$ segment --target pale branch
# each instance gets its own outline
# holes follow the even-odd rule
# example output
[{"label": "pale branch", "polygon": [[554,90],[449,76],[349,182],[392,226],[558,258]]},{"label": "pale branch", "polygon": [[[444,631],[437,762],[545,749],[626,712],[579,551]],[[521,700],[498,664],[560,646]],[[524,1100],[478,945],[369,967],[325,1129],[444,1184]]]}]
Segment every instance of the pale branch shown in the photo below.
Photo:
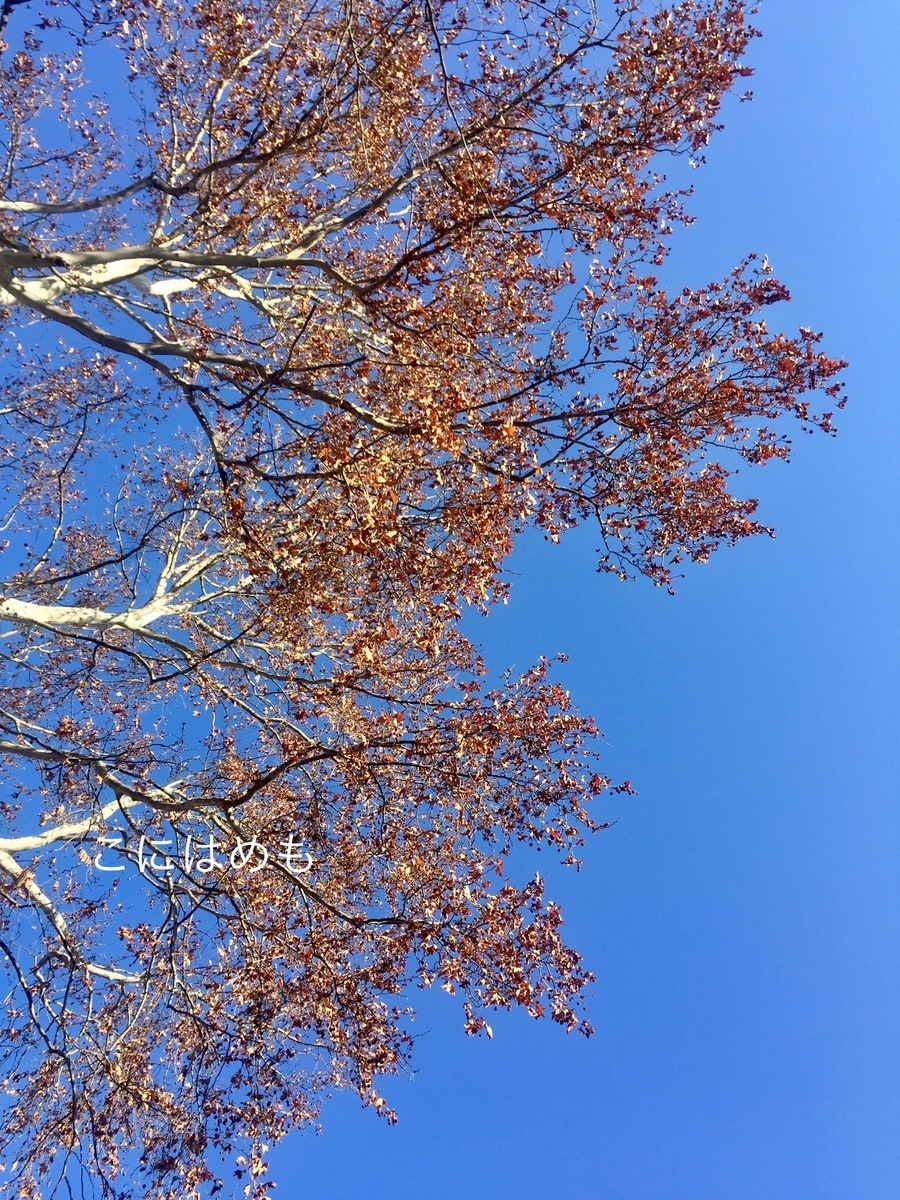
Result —
[{"label": "pale branch", "polygon": [[[125,337],[109,333],[94,322],[45,300],[26,294],[8,272],[0,272],[0,295],[4,285],[19,302],[48,318],[71,328],[89,340],[118,353],[133,357],[152,366],[180,387],[189,388],[185,381],[160,361],[160,357],[176,357],[201,367],[230,366],[250,372],[262,381],[282,383],[298,393],[345,411],[364,423],[385,432],[396,433],[410,433],[408,425],[386,420],[344,397],[336,396],[322,389],[298,383],[286,384],[283,371],[272,368],[256,359],[211,351],[204,347],[163,340],[137,342]],[[212,430],[202,419],[197,406],[191,406],[217,456],[218,451]]]},{"label": "pale branch", "polygon": [[[111,801],[94,813],[82,820],[54,826],[39,833],[17,837],[0,837],[0,850],[10,854],[41,849],[55,842],[69,842],[82,839],[100,832],[105,829],[110,818],[126,809],[139,806],[142,801],[124,796]],[[0,751],[6,750],[9,743],[0,743]]]},{"label": "pale branch", "polygon": [[76,751],[2,739],[0,743],[0,754],[8,754],[48,765],[65,764],[92,768],[100,783],[112,791],[119,806],[130,807],[134,804],[142,804],[161,812],[185,813],[206,808],[221,808],[228,803],[219,798],[192,798],[180,791],[180,779],[167,786],[151,785],[149,789],[121,778],[103,759]]},{"label": "pale branch", "polygon": [[197,129],[192,141],[181,151],[179,169],[183,170],[187,168],[197,152],[209,136],[211,120],[222,100],[234,82],[251,63],[273,45],[272,40],[266,40],[250,52],[232,64],[231,73],[228,77],[221,79],[215,91],[208,101],[204,117],[197,125]]},{"label": "pale branch", "polygon": [[40,604],[8,598],[0,599],[0,619],[20,625],[33,626],[53,630],[84,628],[101,631],[117,628],[144,635],[152,623],[170,617],[182,615],[190,610],[192,602],[173,604],[165,602],[165,597],[154,596],[147,604],[120,612],[107,612],[102,609],[76,606]]},{"label": "pale branch", "polygon": [[[91,289],[134,276],[138,276],[158,265],[190,266],[239,270],[262,270],[304,268],[315,270],[352,292],[358,292],[360,285],[323,259],[305,256],[305,252],[299,249],[280,255],[241,253],[219,253],[181,250],[149,245],[124,245],[115,249],[65,252],[44,255],[32,250],[0,250],[0,268],[13,271],[22,269],[63,268],[72,275],[67,288],[64,276],[52,276],[53,296],[81,287]],[[50,286],[50,280],[18,280],[19,286],[30,296],[29,288],[38,285]]]},{"label": "pale branch", "polygon": [[[0,198],[0,211],[24,215],[73,215],[93,211],[126,200],[146,189],[152,189],[169,194],[176,194],[180,189],[172,187],[156,175],[152,174],[143,177],[116,191],[89,199],[73,201],[47,202],[16,200]],[[26,0],[13,0],[20,3]]]},{"label": "pale branch", "polygon": [[100,966],[87,960],[82,950],[73,939],[64,917],[36,881],[30,871],[23,867],[6,851],[0,848],[0,869],[20,887],[44,915],[57,934],[68,962],[92,975],[116,982],[127,983],[140,983],[144,977]]},{"label": "pale branch", "polygon": [[2,8],[0,6],[0,37],[4,32],[14,9],[30,1],[28,0],[3,0]]},{"label": "pale branch", "polygon": [[76,752],[63,751],[40,745],[36,746],[4,739],[0,741],[0,753],[10,754],[31,759],[38,762],[48,763],[59,763],[70,762],[80,764],[91,764],[94,760],[88,756],[81,755]]},{"label": "pale branch", "polygon": [[146,343],[136,342],[127,338],[110,334],[95,323],[73,312],[37,298],[32,298],[18,288],[18,282],[7,272],[0,271],[0,297],[4,291],[14,296],[16,301],[46,317],[72,329],[89,340],[117,353],[131,356],[155,368],[176,384],[181,385],[181,381],[173,370],[160,361],[157,355],[170,355],[184,358],[199,357],[191,348],[163,341]]}]

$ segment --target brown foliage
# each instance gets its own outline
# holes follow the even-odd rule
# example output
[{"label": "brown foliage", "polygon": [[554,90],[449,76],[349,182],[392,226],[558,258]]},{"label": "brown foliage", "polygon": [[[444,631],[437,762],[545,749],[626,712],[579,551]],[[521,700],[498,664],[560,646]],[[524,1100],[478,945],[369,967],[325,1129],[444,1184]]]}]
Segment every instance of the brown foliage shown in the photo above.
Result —
[{"label": "brown foliage", "polygon": [[[673,567],[758,531],[753,502],[731,496],[721,452],[759,463],[788,453],[776,423],[785,413],[830,430],[806,399],[816,389],[837,400],[839,363],[821,354],[815,334],[770,334],[759,310],[787,296],[765,263],[745,262],[722,283],[670,296],[653,275],[683,206],[651,168],[658,154],[700,157],[751,35],[739,0],[690,0],[648,13],[628,0],[581,12],[520,1],[362,0],[110,0],[3,8],[0,284],[5,555],[0,745],[10,784],[0,845],[1,951],[8,967],[6,1161],[8,1185],[19,1197],[50,1195],[65,1171],[111,1196],[193,1197],[218,1188],[212,1163],[237,1151],[248,1194],[264,1192],[265,1145],[315,1116],[323,1093],[347,1086],[384,1112],[376,1081],[409,1058],[408,991],[436,982],[462,997],[469,1032],[486,1029],[485,1011],[517,1005],[588,1033],[578,1000],[589,978],[538,878],[517,887],[507,868],[516,843],[545,844],[572,862],[607,782],[593,767],[593,729],[541,666],[486,692],[481,661],[458,627],[465,606],[487,607],[505,594],[502,569],[517,533],[534,524],[551,536],[591,516],[602,534],[601,568],[669,584]],[[197,864],[211,836],[220,846],[219,866]],[[293,835],[306,858],[275,857]]]}]

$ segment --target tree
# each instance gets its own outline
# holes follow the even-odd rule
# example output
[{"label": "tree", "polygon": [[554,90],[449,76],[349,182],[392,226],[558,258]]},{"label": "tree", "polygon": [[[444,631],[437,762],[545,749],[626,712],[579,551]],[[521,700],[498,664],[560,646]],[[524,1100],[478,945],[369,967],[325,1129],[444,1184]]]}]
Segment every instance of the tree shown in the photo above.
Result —
[{"label": "tree", "polygon": [[265,1145],[314,1117],[325,1092],[347,1087],[391,1117],[375,1083],[409,1058],[408,990],[435,982],[462,998],[468,1032],[488,1031],[488,1010],[516,1005],[588,1034],[578,998],[592,976],[561,937],[561,917],[538,876],[517,885],[508,860],[517,843],[548,846],[574,864],[597,797],[612,786],[595,765],[593,723],[576,712],[544,663],[492,690],[459,618],[505,597],[503,566],[519,531],[537,525],[551,538],[592,517],[602,537],[600,568],[669,585],[676,565],[760,531],[754,503],[731,495],[723,452],[757,464],[789,453],[779,417],[831,430],[831,414],[814,415],[808,396],[819,389],[839,404],[838,362],[821,353],[815,333],[771,334],[759,310],[788,296],[765,263],[749,259],[720,283],[670,296],[655,277],[688,193],[667,190],[656,156],[701,157],[752,33],[739,0],[694,0],[646,12],[635,0],[570,11],[525,0],[308,0],[107,0],[20,7],[3,6],[0,273],[5,558],[0,750],[9,782],[0,850],[3,959],[8,970],[5,1146],[8,1186],[19,1196],[51,1195],[64,1176],[111,1196],[188,1197],[219,1189],[214,1163],[234,1153],[248,1194],[265,1192]]}]

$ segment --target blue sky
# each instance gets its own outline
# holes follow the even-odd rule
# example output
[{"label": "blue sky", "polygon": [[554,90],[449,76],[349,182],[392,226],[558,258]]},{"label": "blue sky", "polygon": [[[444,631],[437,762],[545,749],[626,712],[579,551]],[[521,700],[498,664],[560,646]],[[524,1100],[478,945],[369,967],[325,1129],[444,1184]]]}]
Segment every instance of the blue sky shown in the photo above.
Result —
[{"label": "blue sky", "polygon": [[607,736],[606,769],[633,781],[640,794],[607,805],[620,822],[589,844],[582,874],[550,872],[574,942],[598,977],[589,1006],[598,1034],[589,1042],[519,1015],[498,1015],[493,1042],[465,1038],[457,1004],[442,993],[422,998],[415,1077],[388,1086],[402,1121],[393,1129],[345,1096],[325,1107],[322,1136],[293,1136],[273,1157],[284,1200],[495,1200],[577,1196],[611,1200],[895,1200],[900,1194],[900,747],[898,716],[898,460],[898,147],[900,6],[895,0],[768,0],[757,20],[766,36],[752,46],[754,103],[730,106],[706,168],[695,176],[697,226],[679,236],[668,276],[693,285],[723,275],[749,250],[767,254],[795,300],[770,311],[772,325],[825,329],[827,350],[850,359],[850,401],[837,438],[796,436],[794,464],[749,473],[744,486],[762,499],[762,518],[779,529],[777,540],[757,539],[689,571],[674,599],[645,583],[622,584],[594,573],[595,534],[584,528],[555,548],[534,537],[516,553],[511,604],[471,626],[493,668],[526,667],[542,653],[567,652],[564,679],[583,710],[594,713]]}]

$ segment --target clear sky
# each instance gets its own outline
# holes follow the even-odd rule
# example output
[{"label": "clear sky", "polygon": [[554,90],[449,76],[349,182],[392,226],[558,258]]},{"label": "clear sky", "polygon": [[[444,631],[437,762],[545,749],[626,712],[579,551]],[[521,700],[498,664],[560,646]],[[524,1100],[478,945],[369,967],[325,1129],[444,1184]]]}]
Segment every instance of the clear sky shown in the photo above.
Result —
[{"label": "clear sky", "polygon": [[825,350],[850,359],[850,399],[837,440],[796,435],[794,464],[749,472],[743,486],[762,498],[762,518],[779,529],[776,541],[757,539],[689,571],[674,599],[644,583],[623,584],[593,572],[595,534],[583,529],[555,549],[535,538],[517,552],[511,605],[470,626],[493,668],[526,667],[542,653],[568,652],[563,676],[582,709],[594,713],[607,736],[606,769],[633,782],[641,794],[606,806],[619,823],[589,843],[581,876],[550,871],[574,943],[598,977],[589,1006],[598,1034],[589,1042],[519,1015],[497,1015],[493,1042],[464,1037],[458,1003],[441,993],[421,998],[416,1078],[387,1086],[402,1121],[393,1129],[348,1097],[336,1097],[323,1112],[323,1136],[294,1136],[274,1156],[281,1200],[496,1200],[578,1196],[610,1200],[896,1200],[900,1195],[900,795],[898,715],[898,493],[900,489],[898,178],[900,7],[898,0],[767,0],[757,20],[766,35],[751,48],[755,102],[732,106],[696,182],[696,227],[679,236],[669,278],[694,285],[722,276],[749,250],[767,254],[795,301],[767,311],[772,326],[825,329]]}]

